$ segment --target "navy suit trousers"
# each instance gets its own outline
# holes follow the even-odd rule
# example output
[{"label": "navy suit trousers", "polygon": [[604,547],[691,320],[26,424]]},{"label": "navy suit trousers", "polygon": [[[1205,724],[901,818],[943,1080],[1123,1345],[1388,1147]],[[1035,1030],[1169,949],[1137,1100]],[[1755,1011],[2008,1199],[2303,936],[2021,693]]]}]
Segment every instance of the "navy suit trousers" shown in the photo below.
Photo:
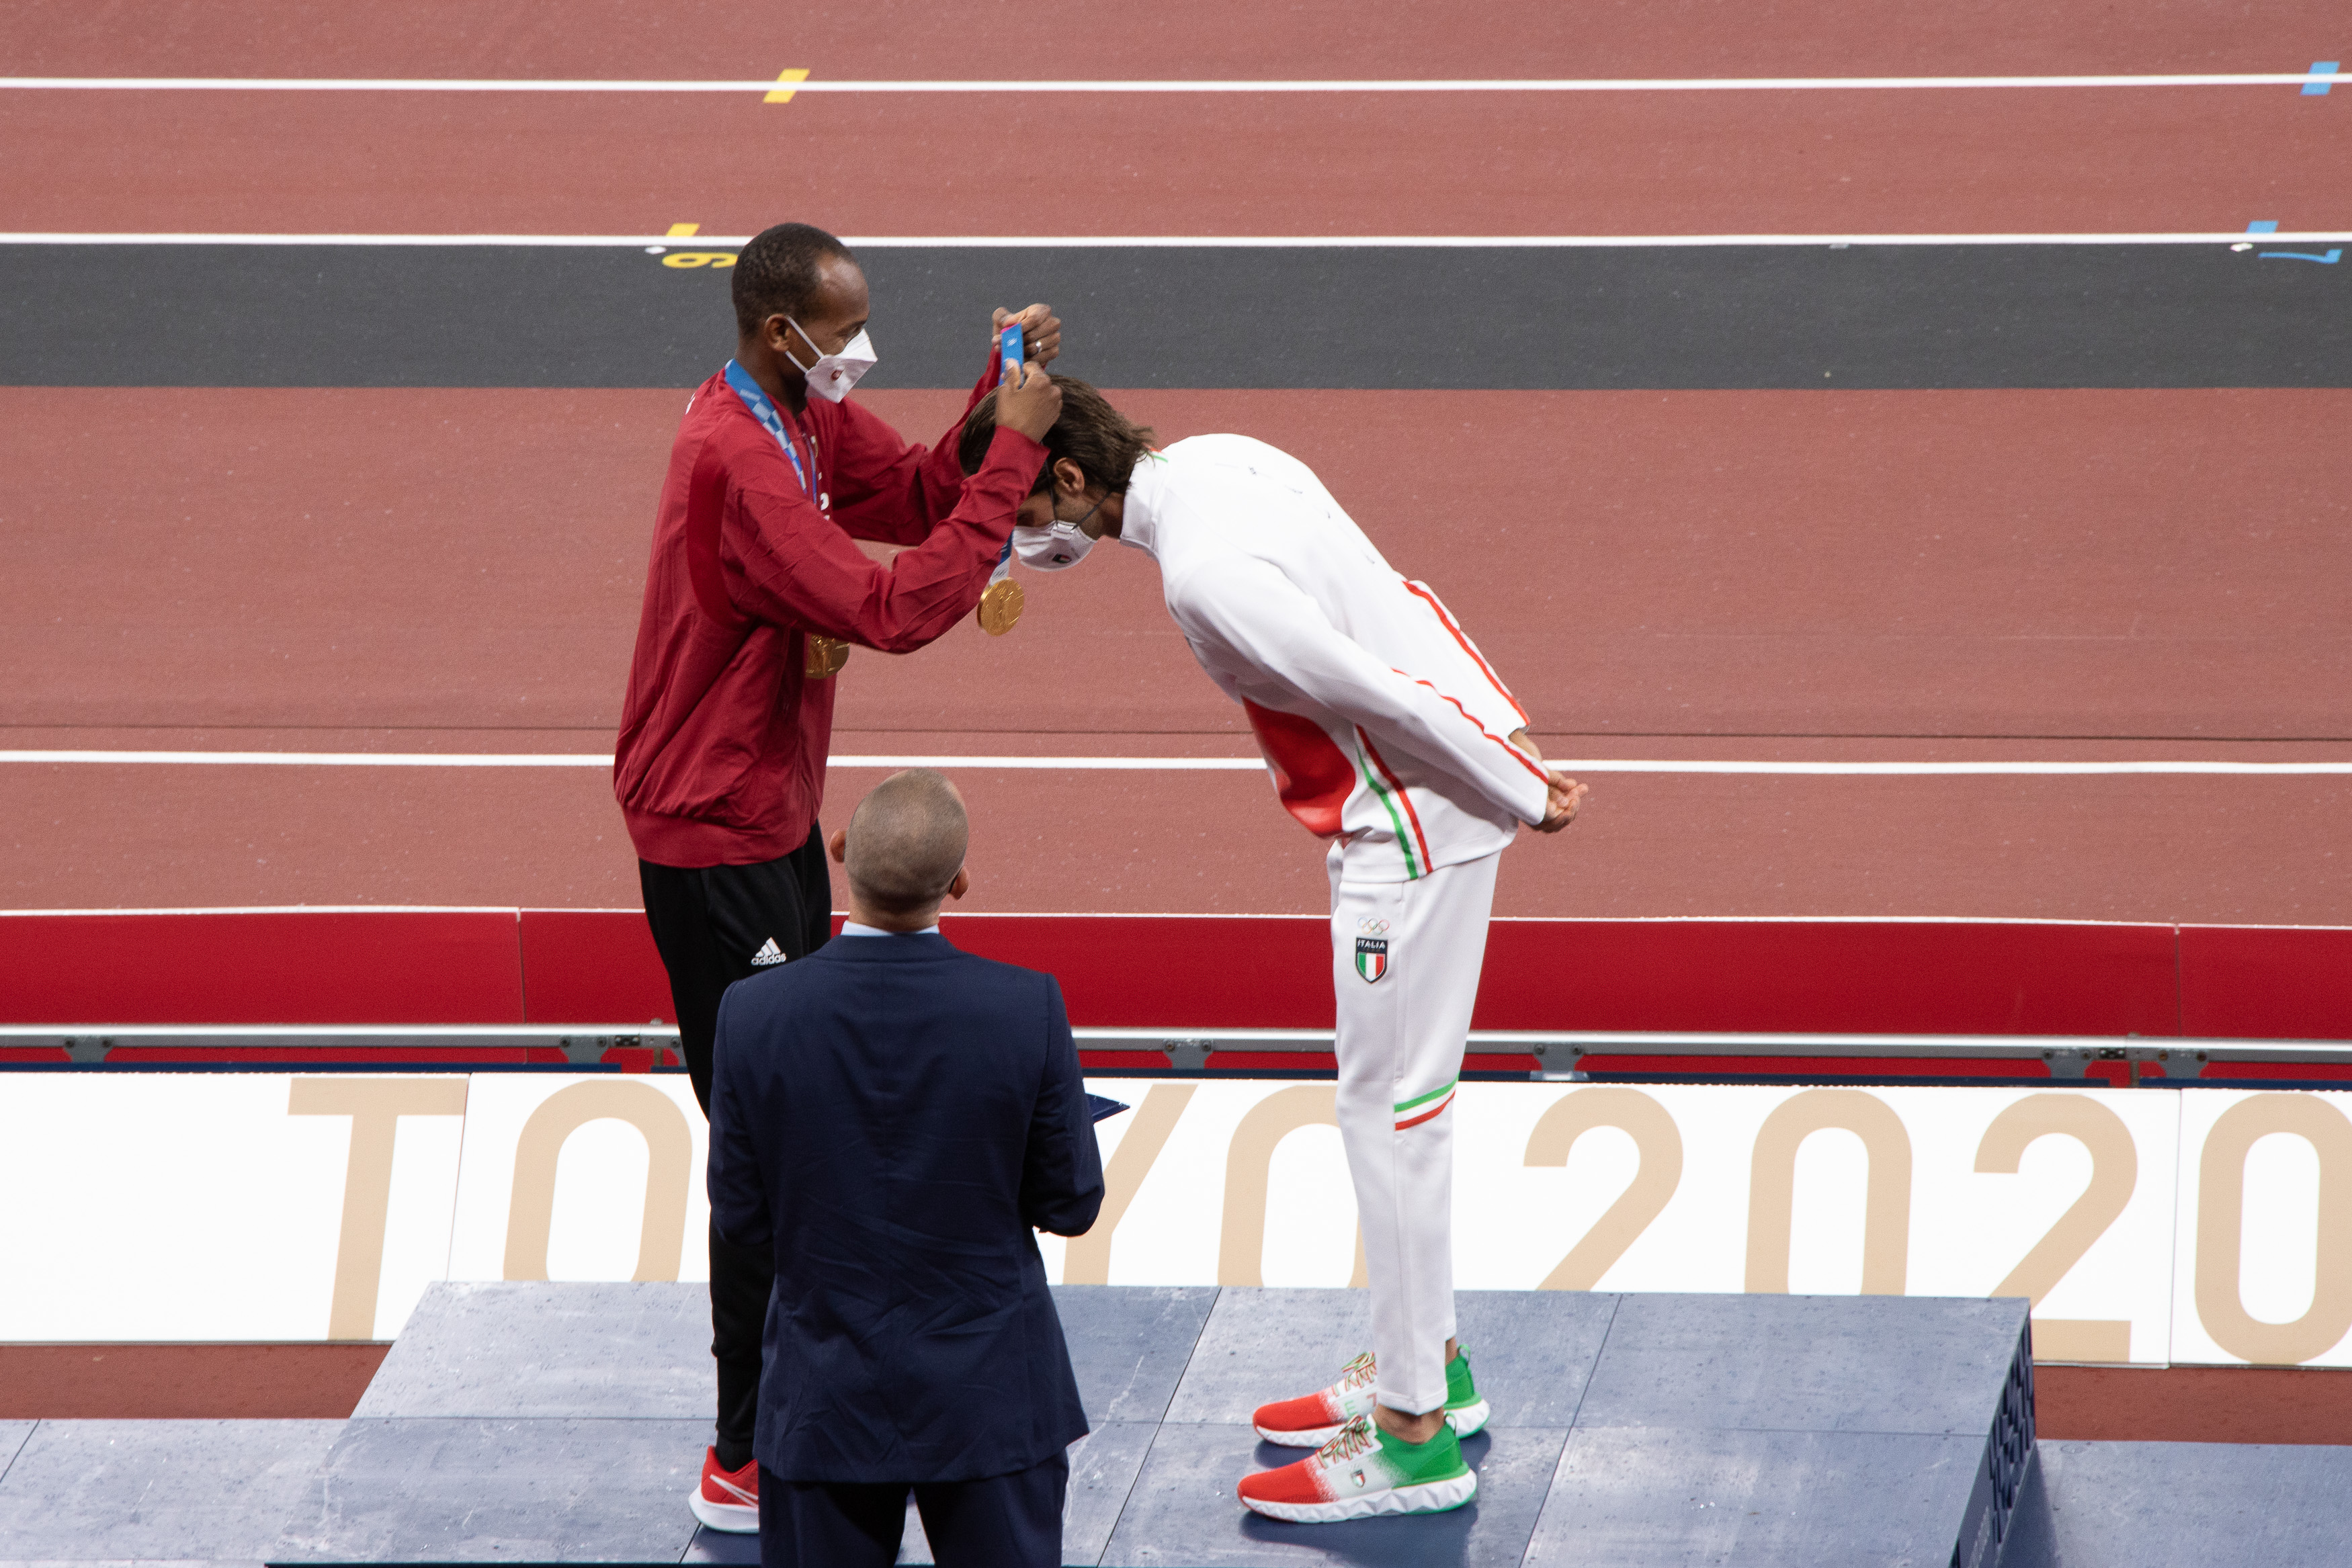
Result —
[{"label": "navy suit trousers", "polygon": [[762,1467],[759,1478],[761,1561],[763,1568],[891,1568],[901,1549],[907,1496],[911,1490],[938,1568],[1061,1568],[1062,1524],[1068,1474],[1067,1456],[1058,1454],[1021,1472],[974,1480],[918,1484],[785,1482]]}]

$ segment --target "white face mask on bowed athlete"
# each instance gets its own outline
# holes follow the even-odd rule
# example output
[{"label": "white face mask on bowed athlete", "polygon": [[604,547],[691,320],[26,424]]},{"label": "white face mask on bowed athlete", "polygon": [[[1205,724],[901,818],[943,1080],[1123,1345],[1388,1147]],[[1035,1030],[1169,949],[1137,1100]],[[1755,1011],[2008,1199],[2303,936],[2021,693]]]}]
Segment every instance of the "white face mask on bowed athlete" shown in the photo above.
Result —
[{"label": "white face mask on bowed athlete", "polygon": [[1062,570],[1083,560],[1095,542],[1075,523],[1057,520],[1048,528],[1014,527],[1012,538],[1013,549],[1022,564],[1038,571]]},{"label": "white face mask on bowed athlete", "polygon": [[[784,350],[786,359],[802,372],[811,393],[840,403],[865,373],[877,363],[877,357],[867,331],[861,329],[838,353],[820,354],[812,364],[803,366],[793,355],[788,342]],[[816,346],[814,340],[797,322],[787,316],[787,322],[813,350]]]},{"label": "white face mask on bowed athlete", "polygon": [[[1082,561],[1097,541],[1082,527],[1100,508],[1100,501],[1074,521],[1055,517],[1049,527],[1038,528],[1015,525],[1012,537],[1013,549],[1024,565],[1040,571],[1062,570]],[[1057,497],[1054,504],[1057,515],[1060,504]]]}]

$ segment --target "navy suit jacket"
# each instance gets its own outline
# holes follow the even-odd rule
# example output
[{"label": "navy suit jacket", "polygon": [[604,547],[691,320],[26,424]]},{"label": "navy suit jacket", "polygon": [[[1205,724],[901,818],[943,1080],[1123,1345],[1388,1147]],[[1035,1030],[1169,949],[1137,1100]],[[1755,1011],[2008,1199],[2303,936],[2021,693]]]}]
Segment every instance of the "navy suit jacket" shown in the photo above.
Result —
[{"label": "navy suit jacket", "polygon": [[730,987],[718,1015],[708,1182],[714,1226],[728,1242],[772,1246],[777,1272],[767,1316],[754,1451],[761,1464],[786,1481],[889,1483],[975,1479],[1018,1471],[1055,1455],[1089,1430],[1032,1228],[1078,1235],[1092,1225],[1105,1193],[1099,1155],[1060,990],[1051,976],[965,955],[939,935],[837,937],[807,956]]}]

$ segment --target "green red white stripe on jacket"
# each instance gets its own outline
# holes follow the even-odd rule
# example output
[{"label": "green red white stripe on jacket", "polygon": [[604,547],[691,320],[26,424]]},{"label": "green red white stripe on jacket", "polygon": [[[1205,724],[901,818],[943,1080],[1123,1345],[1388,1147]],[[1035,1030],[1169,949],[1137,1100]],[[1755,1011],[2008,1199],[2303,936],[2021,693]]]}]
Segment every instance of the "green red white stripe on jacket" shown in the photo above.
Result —
[{"label": "green red white stripe on jacket", "polygon": [[1359,765],[1365,781],[1388,813],[1398,845],[1403,856],[1408,881],[1418,880],[1430,867],[1430,857],[1426,840],[1406,787],[1394,776],[1364,729],[1355,727],[1360,752]]},{"label": "green red white stripe on jacket", "polygon": [[1394,1110],[1396,1116],[1395,1130],[1402,1131],[1434,1118],[1449,1106],[1458,1085],[1458,1079],[1425,1093],[1395,1104]]}]

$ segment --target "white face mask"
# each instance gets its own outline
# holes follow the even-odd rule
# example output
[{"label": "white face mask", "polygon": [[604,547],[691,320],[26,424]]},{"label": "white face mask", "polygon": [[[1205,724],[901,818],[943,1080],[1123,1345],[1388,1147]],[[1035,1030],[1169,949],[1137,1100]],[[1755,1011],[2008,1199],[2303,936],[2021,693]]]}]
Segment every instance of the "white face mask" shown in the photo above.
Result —
[{"label": "white face mask", "polygon": [[1075,523],[1056,520],[1048,528],[1014,527],[1012,537],[1013,551],[1024,565],[1038,571],[1062,570],[1084,559],[1095,542]]},{"label": "white face mask", "polygon": [[[877,361],[867,332],[862,329],[837,353],[821,355],[811,364],[803,367],[786,346],[785,356],[803,374],[811,393],[840,403],[861,378]],[[815,340],[790,317],[785,319],[804,342],[814,349]]]}]

